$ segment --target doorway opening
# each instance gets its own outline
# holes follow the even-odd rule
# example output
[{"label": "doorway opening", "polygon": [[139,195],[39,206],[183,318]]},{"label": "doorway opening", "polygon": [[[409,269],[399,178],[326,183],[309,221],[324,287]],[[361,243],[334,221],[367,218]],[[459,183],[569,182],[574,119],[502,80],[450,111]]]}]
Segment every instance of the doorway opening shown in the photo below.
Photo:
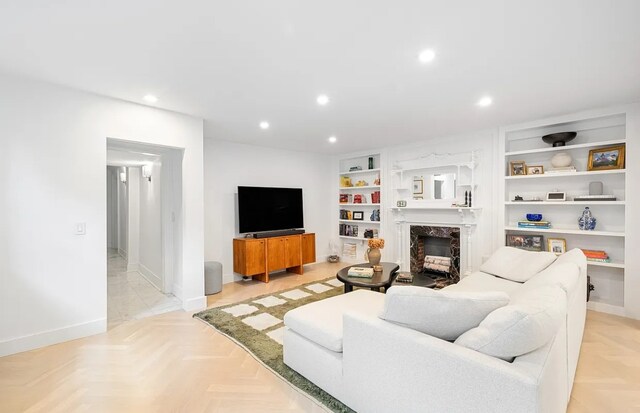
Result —
[{"label": "doorway opening", "polygon": [[107,308],[108,328],[112,328],[128,320],[137,319],[181,309],[181,274],[180,267],[182,228],[181,222],[182,176],[182,149],[111,139],[107,139]]}]

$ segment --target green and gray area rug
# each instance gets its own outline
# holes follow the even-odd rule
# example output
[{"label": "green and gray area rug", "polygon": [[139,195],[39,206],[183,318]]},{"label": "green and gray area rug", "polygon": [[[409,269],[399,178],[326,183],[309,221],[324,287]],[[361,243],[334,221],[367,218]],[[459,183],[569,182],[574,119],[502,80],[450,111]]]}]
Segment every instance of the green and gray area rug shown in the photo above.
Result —
[{"label": "green and gray area rug", "polygon": [[296,372],[284,364],[282,346],[284,330],[283,317],[290,310],[309,303],[342,294],[343,290],[343,284],[335,278],[329,278],[324,280],[308,283],[292,289],[253,298],[230,305],[206,310],[194,315],[241,345],[255,357],[273,371],[298,388],[323,404],[335,412],[353,412],[352,410]]}]

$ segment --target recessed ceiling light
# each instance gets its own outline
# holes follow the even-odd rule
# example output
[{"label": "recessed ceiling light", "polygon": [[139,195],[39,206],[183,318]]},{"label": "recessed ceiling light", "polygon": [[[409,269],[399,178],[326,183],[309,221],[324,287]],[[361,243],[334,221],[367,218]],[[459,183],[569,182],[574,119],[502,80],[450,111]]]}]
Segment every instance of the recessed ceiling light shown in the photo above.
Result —
[{"label": "recessed ceiling light", "polygon": [[337,138],[334,136],[332,136],[328,138],[328,140],[330,143],[334,143],[337,142]]},{"label": "recessed ceiling light", "polygon": [[262,123],[261,121],[259,125],[260,127],[260,128],[264,130],[269,129],[270,125],[268,122],[264,121],[262,121]]},{"label": "recessed ceiling light", "polygon": [[154,95],[150,94],[146,94],[143,99],[147,102],[152,103],[156,103],[158,100],[158,98]]},{"label": "recessed ceiling light", "polygon": [[492,98],[489,96],[484,96],[477,102],[477,106],[484,107],[490,106],[492,103]]},{"label": "recessed ceiling light", "polygon": [[322,94],[317,97],[317,103],[322,106],[324,106],[328,104],[330,99],[329,98],[327,95],[323,94]]},{"label": "recessed ceiling light", "polygon": [[434,50],[430,49],[426,49],[420,52],[418,57],[420,62],[423,63],[428,63],[432,61],[433,61],[436,55]]}]

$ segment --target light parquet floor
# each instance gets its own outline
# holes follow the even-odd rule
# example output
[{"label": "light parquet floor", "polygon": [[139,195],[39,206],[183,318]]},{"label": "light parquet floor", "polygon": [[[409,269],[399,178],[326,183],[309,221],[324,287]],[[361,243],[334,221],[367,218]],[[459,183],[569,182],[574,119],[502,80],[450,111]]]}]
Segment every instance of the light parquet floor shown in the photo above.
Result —
[{"label": "light parquet floor", "polygon": [[[6,357],[0,359],[0,412],[319,412],[323,409],[275,376],[234,343],[185,312],[178,311],[126,322],[102,334]],[[569,412],[640,412],[640,322],[589,311],[580,362]],[[304,276],[288,275],[277,276],[268,284],[250,281],[225,285],[222,293],[209,297],[209,306],[224,305],[255,296],[288,288],[335,274],[340,264],[318,264],[309,267]]]}]

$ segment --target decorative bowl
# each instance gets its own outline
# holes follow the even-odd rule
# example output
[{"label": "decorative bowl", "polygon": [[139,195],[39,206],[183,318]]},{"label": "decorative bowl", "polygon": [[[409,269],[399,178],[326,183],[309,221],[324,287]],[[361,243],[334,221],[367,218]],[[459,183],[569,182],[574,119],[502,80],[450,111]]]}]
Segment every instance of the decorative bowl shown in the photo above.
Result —
[{"label": "decorative bowl", "polygon": [[549,134],[544,136],[543,135],[542,139],[545,143],[552,144],[553,147],[564,146],[568,142],[572,140],[576,137],[577,133],[575,132],[564,132],[560,133]]},{"label": "decorative bowl", "polygon": [[531,213],[527,213],[529,214],[526,214],[526,218],[528,221],[537,222],[542,220],[542,214]]}]

